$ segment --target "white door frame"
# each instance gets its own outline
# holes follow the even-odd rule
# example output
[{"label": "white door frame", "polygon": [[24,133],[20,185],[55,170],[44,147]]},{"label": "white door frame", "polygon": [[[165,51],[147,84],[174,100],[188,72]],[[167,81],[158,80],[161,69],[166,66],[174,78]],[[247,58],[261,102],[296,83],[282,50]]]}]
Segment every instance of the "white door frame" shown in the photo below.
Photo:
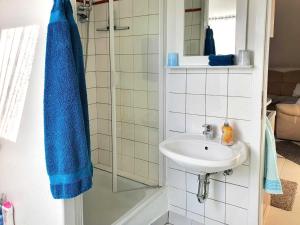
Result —
[{"label": "white door frame", "polygon": [[[263,77],[262,110],[262,115],[264,115],[266,115],[267,111],[268,79],[269,61],[270,39],[272,35],[272,26],[272,18],[273,0],[268,0],[267,2],[266,23],[265,21],[266,25],[265,24],[266,29],[264,49],[264,60]],[[263,187],[264,176],[265,156],[265,137],[266,121],[266,117],[262,116],[261,133],[261,147],[262,151],[261,152],[260,173],[260,180],[262,181],[259,187],[260,189],[259,221],[259,225],[264,225],[263,214],[264,216],[263,205],[264,190]]]}]

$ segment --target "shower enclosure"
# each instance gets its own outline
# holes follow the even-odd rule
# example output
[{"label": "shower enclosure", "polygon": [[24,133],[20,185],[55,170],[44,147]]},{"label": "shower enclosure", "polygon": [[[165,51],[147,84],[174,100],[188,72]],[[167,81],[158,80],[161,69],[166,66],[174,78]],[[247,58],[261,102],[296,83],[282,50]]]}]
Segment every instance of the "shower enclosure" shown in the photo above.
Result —
[{"label": "shower enclosure", "polygon": [[115,222],[139,202],[151,195],[159,185],[159,151],[158,147],[159,141],[162,137],[160,103],[161,84],[160,71],[161,67],[160,62],[161,55],[160,46],[161,41],[160,28],[160,0],[96,0],[92,1],[77,1],[78,26],[81,35],[85,58],[87,87],[89,109],[93,164],[95,169],[93,189],[84,196],[84,219],[85,225],[108,225]]}]

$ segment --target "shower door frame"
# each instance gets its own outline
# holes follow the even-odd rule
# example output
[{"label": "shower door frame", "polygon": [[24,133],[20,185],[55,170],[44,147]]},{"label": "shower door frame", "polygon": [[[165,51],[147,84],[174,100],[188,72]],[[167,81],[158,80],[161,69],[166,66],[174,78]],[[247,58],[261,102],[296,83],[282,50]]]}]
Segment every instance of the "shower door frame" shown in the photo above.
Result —
[{"label": "shower door frame", "polygon": [[[166,83],[166,69],[164,66],[166,62],[166,51],[165,47],[166,39],[165,40],[167,23],[166,16],[167,0],[159,0],[159,75],[159,117],[159,142],[161,142],[165,139],[166,135],[166,124],[165,126],[166,120],[165,121],[166,115],[166,95],[165,91]],[[83,195],[78,196],[78,197],[68,200],[63,201],[64,209],[64,213],[65,225],[84,225],[83,218]],[[165,158],[159,151],[159,186],[164,186],[166,181],[166,162]],[[113,26],[110,26],[110,57],[113,56],[113,64],[115,64],[114,37],[114,31]],[[114,8],[113,4],[114,0],[109,0],[109,15],[113,17],[114,16],[113,12]],[[117,165],[117,151],[116,146],[113,155],[113,161],[114,165]],[[113,172],[113,183],[117,183],[117,166]],[[71,0],[73,8],[74,15],[78,14],[77,13],[76,4],[76,0]],[[110,81],[113,82],[117,81],[114,79]],[[113,71],[115,73],[115,66]],[[112,67],[111,70],[112,75]]]},{"label": "shower door frame", "polygon": [[109,24],[109,46],[110,68],[110,78],[111,108],[111,116],[112,120],[111,124],[112,146],[112,191],[117,193],[118,189],[118,182],[117,180],[118,174],[117,149],[117,130],[116,132],[117,127],[116,106],[117,106],[116,101],[116,84],[117,82],[116,77],[115,56],[115,42],[114,37],[115,39],[114,25],[115,27],[114,20],[114,3],[113,5],[114,0],[109,0],[108,4],[109,10],[108,14],[109,14],[108,22]]},{"label": "shower door frame", "polygon": [[[117,137],[117,119],[116,88],[118,80],[116,76],[115,53],[115,33],[114,26],[115,28],[114,7],[114,0],[108,0],[109,16],[108,20],[109,24],[109,44],[110,66],[110,76],[111,110],[111,115],[112,121],[111,125],[112,135],[112,192],[118,192],[118,160]],[[165,40],[164,38],[166,33],[166,23],[165,12],[167,1],[165,0],[159,0],[159,64],[158,62],[159,72],[158,77],[159,89],[158,93],[159,99],[159,143],[163,141],[166,135],[165,127],[165,119],[166,111],[165,106],[166,98],[165,92],[166,82],[165,78],[166,70],[164,67],[166,61]],[[163,186],[165,183],[165,168],[166,161],[162,154],[158,150],[159,157],[158,186]]]}]

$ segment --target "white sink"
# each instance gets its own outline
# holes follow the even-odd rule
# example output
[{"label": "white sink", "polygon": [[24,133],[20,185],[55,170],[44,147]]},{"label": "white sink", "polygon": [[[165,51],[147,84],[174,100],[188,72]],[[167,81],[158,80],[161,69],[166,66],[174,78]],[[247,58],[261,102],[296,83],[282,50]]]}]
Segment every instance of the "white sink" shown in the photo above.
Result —
[{"label": "white sink", "polygon": [[192,170],[201,174],[222,172],[237,167],[246,161],[248,157],[248,148],[243,142],[239,141],[235,142],[235,144],[231,146],[223,146],[220,142],[220,140],[206,140],[205,136],[194,134],[182,134],[170,138],[160,144],[159,147],[161,153],[181,166],[188,170]]}]

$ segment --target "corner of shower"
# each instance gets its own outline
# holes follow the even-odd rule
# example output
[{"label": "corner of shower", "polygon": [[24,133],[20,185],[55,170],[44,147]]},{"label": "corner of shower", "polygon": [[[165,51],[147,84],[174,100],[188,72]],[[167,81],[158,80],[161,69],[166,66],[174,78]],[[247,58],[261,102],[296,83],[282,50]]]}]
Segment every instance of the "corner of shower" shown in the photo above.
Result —
[{"label": "corner of shower", "polygon": [[159,185],[159,151],[158,146],[160,138],[160,118],[162,114],[159,104],[159,99],[161,88],[159,74],[160,59],[159,0],[153,1],[158,3],[154,8],[148,0],[143,0],[142,8],[135,8],[131,0],[107,0],[83,1],[77,0],[77,7],[78,25],[83,45],[87,88],[89,107],[92,156],[94,167],[94,188],[83,197],[84,225],[91,225],[98,224],[109,225],[117,221],[134,207],[154,195]]}]

